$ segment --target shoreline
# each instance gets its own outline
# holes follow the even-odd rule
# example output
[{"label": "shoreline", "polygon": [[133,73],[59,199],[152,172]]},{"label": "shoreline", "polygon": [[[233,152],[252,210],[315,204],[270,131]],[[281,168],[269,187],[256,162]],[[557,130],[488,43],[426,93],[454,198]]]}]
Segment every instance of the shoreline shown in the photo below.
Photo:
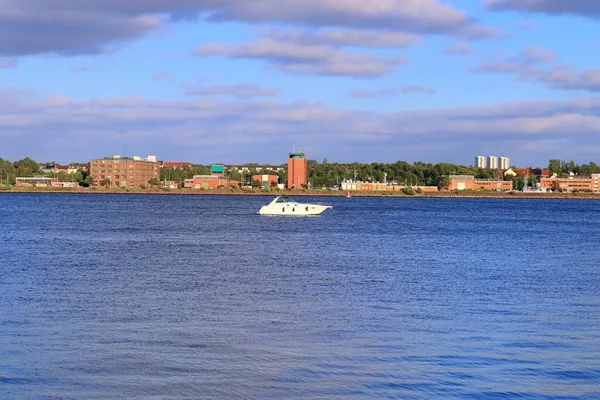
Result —
[{"label": "shoreline", "polygon": [[[345,191],[308,190],[296,191],[292,190],[272,191],[265,191],[258,189],[219,189],[207,190],[151,188],[145,189],[64,188],[11,188],[6,190],[0,190],[0,195],[5,194],[81,194],[100,195],[104,194],[127,195],[146,195],[209,196],[219,195],[230,196],[278,196],[283,195],[293,197],[307,196],[316,197],[345,197]],[[407,195],[402,192],[350,192],[353,197],[405,198],[479,198],[502,199],[571,199],[600,200],[600,193],[581,192],[577,193],[552,193],[518,192],[467,191],[466,191],[455,192],[417,193],[413,195]]]}]

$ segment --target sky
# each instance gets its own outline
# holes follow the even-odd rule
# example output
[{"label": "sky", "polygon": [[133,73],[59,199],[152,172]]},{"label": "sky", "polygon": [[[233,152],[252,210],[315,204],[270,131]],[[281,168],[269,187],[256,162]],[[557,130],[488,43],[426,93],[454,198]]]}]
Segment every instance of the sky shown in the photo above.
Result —
[{"label": "sky", "polygon": [[160,160],[200,163],[285,163],[290,151],[301,148],[311,160],[335,162],[448,162],[470,166],[477,155],[508,156],[514,166],[546,166],[550,158],[600,163],[600,2],[586,0],[63,0],[0,0],[0,158],[16,160],[29,156],[40,162],[83,162],[116,154],[131,156],[157,155]]}]

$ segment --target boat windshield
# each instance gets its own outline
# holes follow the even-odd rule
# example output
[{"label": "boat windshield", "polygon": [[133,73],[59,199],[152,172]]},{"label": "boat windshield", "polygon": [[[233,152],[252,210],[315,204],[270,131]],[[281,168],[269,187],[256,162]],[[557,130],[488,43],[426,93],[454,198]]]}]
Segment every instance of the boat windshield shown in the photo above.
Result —
[{"label": "boat windshield", "polygon": [[288,197],[282,196],[277,199],[276,203],[289,203],[294,201]]}]

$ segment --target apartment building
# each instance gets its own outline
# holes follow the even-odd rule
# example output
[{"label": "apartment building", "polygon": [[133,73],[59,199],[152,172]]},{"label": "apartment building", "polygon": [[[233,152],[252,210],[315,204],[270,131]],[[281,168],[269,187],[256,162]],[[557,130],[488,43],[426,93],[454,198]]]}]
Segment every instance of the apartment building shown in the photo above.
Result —
[{"label": "apartment building", "polygon": [[506,170],[510,168],[510,158],[504,156],[500,157],[494,156],[475,156],[475,162],[474,166],[477,168],[488,169],[499,169]]},{"label": "apartment building", "polygon": [[487,158],[484,156],[476,156],[475,159],[475,164],[474,164],[476,168],[480,168],[483,169],[487,168]]},{"label": "apartment building", "polygon": [[505,170],[509,169],[510,167],[510,158],[506,157],[499,157],[499,165],[500,169]]},{"label": "apartment building", "polygon": [[132,188],[147,185],[150,180],[155,179],[160,180],[160,165],[156,160],[156,156],[150,156],[145,159],[138,157],[131,158],[114,155],[114,156],[93,160],[89,162],[89,172],[92,179],[92,186],[98,186],[102,185],[112,187]]},{"label": "apartment building", "polygon": [[498,169],[499,167],[499,158],[496,156],[489,156],[488,159],[488,168],[491,169]]}]

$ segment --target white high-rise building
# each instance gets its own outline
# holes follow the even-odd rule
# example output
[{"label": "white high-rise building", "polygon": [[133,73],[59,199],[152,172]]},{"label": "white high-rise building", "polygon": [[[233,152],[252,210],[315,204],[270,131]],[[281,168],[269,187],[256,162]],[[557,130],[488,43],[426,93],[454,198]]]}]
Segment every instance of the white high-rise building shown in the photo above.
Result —
[{"label": "white high-rise building", "polygon": [[510,167],[510,158],[506,157],[501,157],[499,158],[500,162],[500,169],[505,170],[509,169]]},{"label": "white high-rise building", "polygon": [[478,156],[476,157],[475,158],[475,166],[478,168],[483,168],[483,169],[487,168],[487,161],[485,156]]},{"label": "white high-rise building", "polygon": [[496,156],[489,156],[488,161],[488,168],[491,169],[498,169],[498,164],[499,158]]}]

